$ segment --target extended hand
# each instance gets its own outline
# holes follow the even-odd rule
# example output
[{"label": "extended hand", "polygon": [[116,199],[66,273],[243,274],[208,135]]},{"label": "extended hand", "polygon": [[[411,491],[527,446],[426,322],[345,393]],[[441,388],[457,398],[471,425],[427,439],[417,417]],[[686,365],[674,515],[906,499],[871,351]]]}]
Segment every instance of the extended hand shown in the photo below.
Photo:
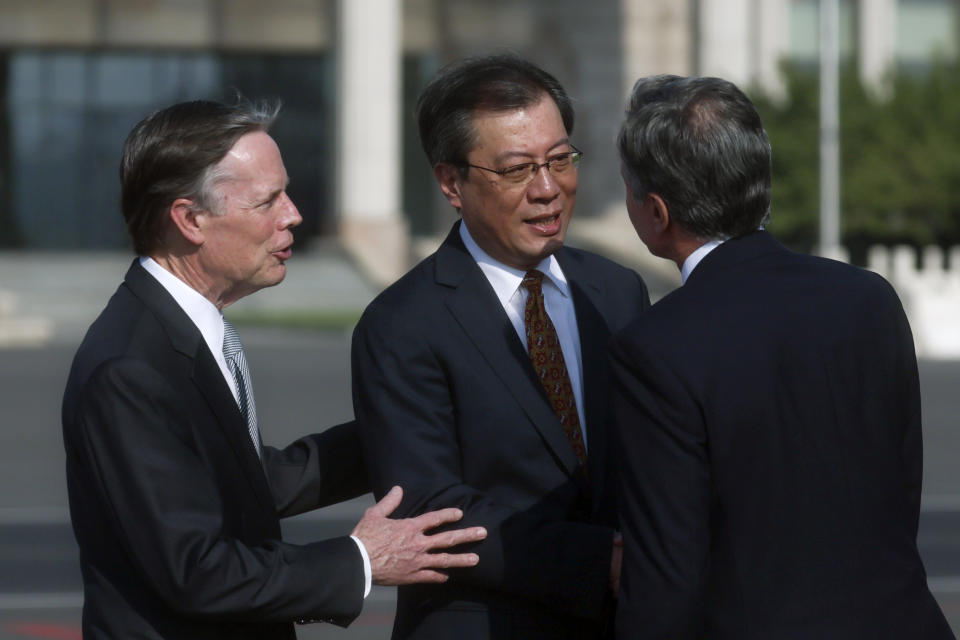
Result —
[{"label": "extended hand", "polygon": [[422,582],[443,583],[449,578],[443,569],[475,566],[480,558],[474,553],[449,554],[433,552],[462,544],[483,540],[488,533],[481,527],[472,527],[428,535],[424,533],[441,525],[459,521],[463,515],[461,509],[449,508],[425,513],[414,518],[394,520],[387,518],[402,501],[402,489],[395,486],[375,505],[367,509],[363,517],[352,532],[364,545],[370,558],[373,583],[381,585],[398,585]]},{"label": "extended hand", "polygon": [[614,534],[611,561],[610,586],[614,598],[618,597],[623,553],[623,540],[621,532],[615,532]]}]

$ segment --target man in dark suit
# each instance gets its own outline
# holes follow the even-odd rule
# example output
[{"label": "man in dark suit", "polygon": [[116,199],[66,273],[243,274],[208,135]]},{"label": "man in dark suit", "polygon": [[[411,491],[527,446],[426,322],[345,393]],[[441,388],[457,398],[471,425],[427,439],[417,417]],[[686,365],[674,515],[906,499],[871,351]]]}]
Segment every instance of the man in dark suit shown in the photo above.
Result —
[{"label": "man in dark suit", "polygon": [[85,638],[295,638],[292,621],[321,619],[345,626],[358,615],[371,582],[387,584],[446,580],[444,569],[476,564],[476,554],[432,554],[434,550],[483,538],[478,528],[425,536],[424,531],[460,518],[454,508],[408,520],[387,519],[403,494],[397,487],[365,514],[351,535],[305,545],[283,544],[277,519],[359,495],[369,487],[354,422],[340,425],[279,450],[261,444],[250,377],[235,330],[222,318],[222,309],[247,294],[282,281],[300,215],[286,193],[287,177],[278,148],[266,131],[277,110],[199,101],[171,106],[141,121],[126,140],[121,169],[123,213],[138,255],[122,284],[88,332],[74,360],[62,405],[71,516],[79,547],[84,586],[83,634]]},{"label": "man in dark suit", "polygon": [[649,305],[647,290],[638,275],[599,256],[562,246],[574,204],[580,153],[570,141],[574,115],[568,97],[552,75],[512,55],[467,60],[442,70],[422,93],[417,110],[422,143],[444,196],[462,215],[440,248],[372,302],[355,331],[353,347],[354,402],[376,496],[398,482],[407,490],[398,513],[413,514],[440,507],[462,508],[465,523],[486,527],[490,536],[474,548],[481,560],[475,568],[454,571],[448,584],[399,588],[394,638],[587,638],[599,636],[606,624],[619,571],[619,549],[608,477],[606,343],[610,332],[625,325]]},{"label": "man in dark suit", "polygon": [[953,637],[928,587],[916,544],[921,485],[921,426],[917,366],[909,325],[894,290],[880,276],[845,264],[788,251],[761,228],[770,216],[771,149],[755,107],[733,84],[719,79],[661,76],[637,82],[618,140],[629,218],[652,253],[677,262],[685,283],[615,337],[612,348],[624,550],[623,578],[616,624],[618,638],[637,639],[941,639]]}]

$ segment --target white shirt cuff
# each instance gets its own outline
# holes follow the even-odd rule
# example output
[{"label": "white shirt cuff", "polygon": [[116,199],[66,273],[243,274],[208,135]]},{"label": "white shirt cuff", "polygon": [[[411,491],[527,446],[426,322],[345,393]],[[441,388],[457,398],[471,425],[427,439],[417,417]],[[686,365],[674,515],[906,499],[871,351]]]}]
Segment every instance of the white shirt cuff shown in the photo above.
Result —
[{"label": "white shirt cuff", "polygon": [[355,536],[351,535],[350,537],[355,541],[357,545],[363,560],[364,574],[364,599],[369,595],[372,585],[372,571],[369,556],[365,547],[361,540]]}]

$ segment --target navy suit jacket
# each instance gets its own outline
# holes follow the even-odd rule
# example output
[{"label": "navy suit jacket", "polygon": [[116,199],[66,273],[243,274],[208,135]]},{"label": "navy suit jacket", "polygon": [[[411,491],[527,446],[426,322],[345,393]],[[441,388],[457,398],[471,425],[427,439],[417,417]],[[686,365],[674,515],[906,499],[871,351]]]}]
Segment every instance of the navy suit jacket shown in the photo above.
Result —
[{"label": "navy suit jacket", "polygon": [[217,364],[197,328],[165,289],[135,261],[121,286],[89,330],[75,357],[63,401],[63,423],[71,517],[79,548],[84,587],[83,638],[295,638],[292,620],[323,619],[346,626],[362,607],[363,563],[355,543],[347,536],[302,546],[282,543],[278,518],[362,494],[368,486],[354,422],[302,439],[282,450],[264,446],[262,463],[248,435],[246,424]]},{"label": "navy suit jacket", "polygon": [[695,268],[687,282],[614,338],[612,357],[616,380],[615,412],[618,429],[625,556],[616,635],[624,639],[790,639],[847,640],[885,638],[945,639],[953,637],[929,590],[916,544],[921,488],[921,420],[917,366],[910,329],[897,296],[888,283],[875,274],[837,262],[791,252],[763,231],[720,244]]},{"label": "navy suit jacket", "polygon": [[461,507],[465,518],[455,526],[486,526],[489,538],[473,547],[481,558],[477,567],[452,572],[448,584],[400,587],[394,638],[538,638],[591,637],[604,627],[615,513],[609,478],[607,430],[608,386],[606,348],[610,332],[626,325],[650,304],[644,283],[634,272],[587,252],[563,247],[556,255],[571,287],[581,342],[590,480],[578,470],[576,457],[536,375],[524,347],[488,281],[459,238],[458,222],[440,248],[371,303],[355,330],[353,346],[354,402],[375,494],[381,496],[397,483],[405,492],[399,514],[408,516],[443,507]]}]

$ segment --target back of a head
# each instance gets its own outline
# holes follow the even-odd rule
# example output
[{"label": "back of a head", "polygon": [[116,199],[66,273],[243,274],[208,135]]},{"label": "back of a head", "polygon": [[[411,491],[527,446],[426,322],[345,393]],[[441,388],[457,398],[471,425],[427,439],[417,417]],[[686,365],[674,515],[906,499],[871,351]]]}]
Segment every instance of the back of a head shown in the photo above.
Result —
[{"label": "back of a head", "polygon": [[629,185],[635,197],[640,198],[649,193],[656,193],[666,202],[673,220],[689,233],[701,239],[725,239],[753,232],[769,218],[771,182],[771,153],[768,139],[754,105],[734,84],[718,78],[663,75],[640,79],[634,86],[618,139],[618,147]]},{"label": "back of a head", "polygon": [[192,199],[199,207],[212,210],[213,203],[209,202],[212,170],[245,133],[267,130],[278,112],[280,105],[260,105],[242,101],[234,105],[199,100],[176,104],[153,113],[138,123],[129,134],[124,145],[120,169],[121,191],[121,209],[137,255],[148,255],[163,242],[169,208],[177,198]]},{"label": "back of a head", "polygon": [[531,63],[514,55],[499,55],[469,58],[447,66],[440,70],[421,93],[416,109],[416,115],[421,143],[432,167],[442,163],[457,165],[465,164],[467,153],[473,148],[475,135],[472,125],[472,115],[478,111],[508,111],[537,104],[546,94],[553,100],[559,109],[567,134],[573,131],[574,113],[570,99],[558,81],[550,74]]}]

